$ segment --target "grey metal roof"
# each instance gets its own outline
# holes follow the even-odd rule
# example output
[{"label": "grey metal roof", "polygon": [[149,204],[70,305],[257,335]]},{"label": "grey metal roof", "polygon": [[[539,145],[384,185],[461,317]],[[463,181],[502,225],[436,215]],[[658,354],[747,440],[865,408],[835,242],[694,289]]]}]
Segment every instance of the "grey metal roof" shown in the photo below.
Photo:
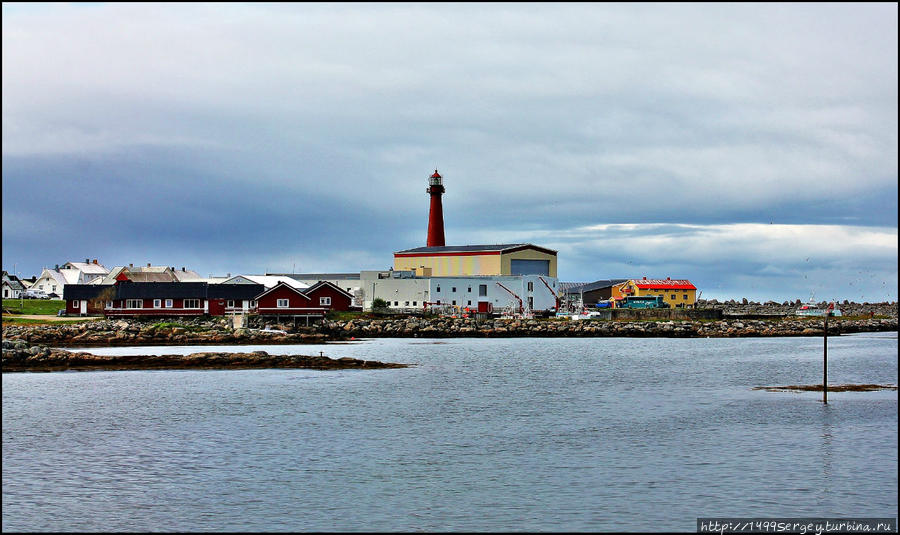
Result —
[{"label": "grey metal roof", "polygon": [[[253,300],[266,289],[263,284],[259,284],[236,283],[232,284],[208,284],[207,293],[208,298],[213,299]],[[180,283],[184,285],[189,283]]]},{"label": "grey metal roof", "polygon": [[575,294],[592,291],[599,289],[611,287],[611,286],[625,282],[630,279],[610,279],[608,280],[601,280],[585,283],[561,283],[561,290],[568,294]]},{"label": "grey metal roof", "polygon": [[304,273],[300,274],[292,273],[267,273],[266,275],[290,277],[298,281],[315,279],[320,281],[329,279],[332,280],[355,280],[360,278],[360,273]]},{"label": "grey metal roof", "polygon": [[83,284],[65,284],[63,291],[63,300],[70,300],[76,299],[80,300],[85,299],[87,300],[100,298],[105,292],[109,292],[108,299],[110,300],[115,298],[115,285]]},{"label": "grey metal roof", "polygon": [[24,285],[17,279],[13,279],[12,277],[3,281],[8,284],[12,290],[17,290],[21,291],[25,289]]},{"label": "grey metal roof", "polygon": [[481,245],[446,246],[436,247],[422,247],[394,252],[396,254],[427,253],[436,253],[469,252],[493,252],[497,251],[502,252],[519,249],[532,248],[556,254],[556,251],[528,243],[521,243],[517,244],[503,244]]},{"label": "grey metal roof", "polygon": [[207,282],[122,282],[116,285],[116,299],[141,298],[207,298]]}]

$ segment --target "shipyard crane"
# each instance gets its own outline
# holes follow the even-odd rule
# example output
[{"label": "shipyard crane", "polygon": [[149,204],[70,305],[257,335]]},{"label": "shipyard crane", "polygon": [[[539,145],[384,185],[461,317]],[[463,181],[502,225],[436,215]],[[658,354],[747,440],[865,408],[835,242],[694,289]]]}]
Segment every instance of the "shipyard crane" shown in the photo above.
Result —
[{"label": "shipyard crane", "polygon": [[548,289],[555,299],[555,311],[559,311],[560,300],[558,295],[550,286],[543,277],[540,276],[538,277],[541,281]]},{"label": "shipyard crane", "polygon": [[509,293],[514,297],[515,297],[519,304],[519,307],[518,312],[523,314],[524,308],[522,299],[508,288],[499,282],[496,282],[496,284],[505,290]]}]

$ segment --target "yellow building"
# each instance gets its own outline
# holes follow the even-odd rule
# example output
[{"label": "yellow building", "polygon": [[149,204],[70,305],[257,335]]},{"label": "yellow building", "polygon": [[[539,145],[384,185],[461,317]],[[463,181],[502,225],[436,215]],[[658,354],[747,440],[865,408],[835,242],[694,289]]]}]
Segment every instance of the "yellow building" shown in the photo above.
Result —
[{"label": "yellow building", "polygon": [[640,279],[634,279],[626,281],[614,288],[613,297],[619,295],[623,297],[632,296],[662,296],[670,308],[695,308],[697,288],[687,279],[675,280],[669,278],[663,279],[648,279],[644,277]]},{"label": "yellow building", "polygon": [[502,244],[498,245],[479,245],[424,247],[394,252],[394,270],[404,270],[422,272],[430,271],[432,276],[513,275],[543,275],[556,278],[557,274],[557,252],[530,244]]}]

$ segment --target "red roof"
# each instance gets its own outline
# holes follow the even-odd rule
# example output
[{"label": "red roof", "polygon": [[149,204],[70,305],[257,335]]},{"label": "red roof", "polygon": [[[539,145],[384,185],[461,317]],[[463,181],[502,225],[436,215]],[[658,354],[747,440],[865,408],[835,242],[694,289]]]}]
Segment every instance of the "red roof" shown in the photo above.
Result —
[{"label": "red roof", "polygon": [[639,279],[634,281],[635,286],[640,289],[665,289],[688,290],[694,290],[698,289],[688,280],[656,279]]},{"label": "red roof", "polygon": [[429,177],[431,178],[442,178],[440,174],[439,174],[437,170],[436,169],[434,174]]}]

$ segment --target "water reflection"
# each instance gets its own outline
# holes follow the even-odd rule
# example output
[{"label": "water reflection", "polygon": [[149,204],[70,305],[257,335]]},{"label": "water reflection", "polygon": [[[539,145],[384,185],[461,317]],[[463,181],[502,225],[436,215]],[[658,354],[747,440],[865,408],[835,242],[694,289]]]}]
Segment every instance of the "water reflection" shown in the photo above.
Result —
[{"label": "water reflection", "polygon": [[830,499],[832,491],[833,477],[832,457],[834,452],[832,443],[833,439],[834,425],[833,421],[834,417],[834,411],[838,410],[832,405],[826,404],[822,404],[821,410],[822,424],[822,428],[819,446],[822,470],[821,474],[821,483],[817,492],[817,501],[819,504],[830,503]]}]

